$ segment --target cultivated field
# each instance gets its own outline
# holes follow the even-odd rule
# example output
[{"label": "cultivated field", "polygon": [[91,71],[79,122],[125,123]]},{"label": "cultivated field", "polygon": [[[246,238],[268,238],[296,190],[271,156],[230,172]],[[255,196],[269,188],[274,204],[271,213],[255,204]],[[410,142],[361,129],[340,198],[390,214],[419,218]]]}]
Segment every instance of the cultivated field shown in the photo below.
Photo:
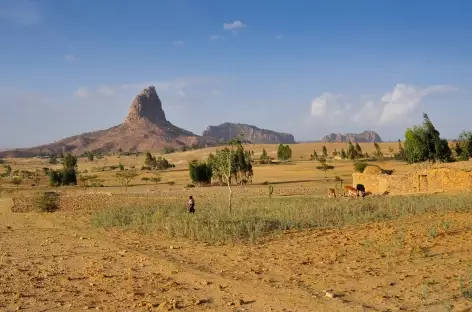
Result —
[{"label": "cultivated field", "polygon": [[[472,209],[470,193],[415,194],[392,196],[375,196],[357,199],[327,197],[328,187],[341,192],[339,177],[346,186],[352,183],[353,161],[331,160],[334,169],[325,173],[315,168],[320,163],[308,160],[315,149],[320,156],[323,143],[292,145],[293,163],[254,166],[253,184],[233,187],[233,212],[227,209],[228,190],[225,186],[189,187],[188,161],[206,158],[215,148],[163,155],[177,167],[159,173],[162,180],[156,183],[145,181],[142,177],[156,177],[153,172],[142,171],[126,191],[115,176],[119,169],[103,172],[101,168],[122,164],[127,168],[144,166],[144,156],[109,156],[91,161],[79,158],[78,171],[97,175],[103,187],[49,187],[46,175],[34,186],[27,178],[18,186],[5,179],[1,181],[0,216],[0,311],[80,311],[87,309],[111,311],[469,311],[472,307]],[[59,209],[52,213],[41,213],[38,206],[20,204],[51,190],[60,192]],[[12,170],[42,171],[44,167],[61,168],[42,159],[6,159]],[[395,175],[426,167],[389,160],[374,163],[385,169],[395,169]],[[276,145],[245,145],[245,150],[254,150],[257,159],[263,148],[276,159]],[[185,214],[185,203],[190,194],[196,199],[196,215]],[[380,144],[385,157],[397,150],[397,142]],[[325,144],[330,155],[335,149],[347,148],[347,144]],[[373,144],[360,144],[364,152],[374,152]],[[469,161],[450,165],[467,169],[472,166]],[[268,183],[275,188],[269,198]],[[12,211],[14,200],[18,205]]]}]

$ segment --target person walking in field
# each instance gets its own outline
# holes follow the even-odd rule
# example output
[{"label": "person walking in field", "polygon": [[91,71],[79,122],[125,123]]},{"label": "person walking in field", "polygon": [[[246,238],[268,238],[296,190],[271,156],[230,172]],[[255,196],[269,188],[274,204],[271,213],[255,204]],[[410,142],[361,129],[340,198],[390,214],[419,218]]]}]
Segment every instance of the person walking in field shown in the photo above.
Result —
[{"label": "person walking in field", "polygon": [[195,203],[195,202],[192,196],[189,196],[188,205],[188,212],[191,213],[195,213],[195,207],[194,209]]}]

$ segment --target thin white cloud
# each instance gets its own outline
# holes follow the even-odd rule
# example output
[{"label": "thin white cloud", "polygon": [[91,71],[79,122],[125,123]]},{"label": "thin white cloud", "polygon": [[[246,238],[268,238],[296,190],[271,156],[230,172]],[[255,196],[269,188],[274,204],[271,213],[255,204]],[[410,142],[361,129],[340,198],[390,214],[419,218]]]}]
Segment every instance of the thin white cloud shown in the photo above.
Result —
[{"label": "thin white cloud", "polygon": [[116,92],[112,87],[105,85],[101,85],[103,86],[99,86],[97,91],[98,91],[99,94],[109,97],[113,96],[117,93]]},{"label": "thin white cloud", "polygon": [[76,57],[75,56],[71,54],[68,54],[64,56],[64,60],[68,62],[72,62],[76,60]]},{"label": "thin white cloud", "polygon": [[172,44],[176,47],[182,47],[184,44],[185,43],[181,40],[175,40],[177,41],[173,41]]},{"label": "thin white cloud", "polygon": [[84,99],[88,97],[89,96],[89,92],[88,88],[84,87],[79,87],[74,93],[74,95],[80,98]]},{"label": "thin white cloud", "polygon": [[210,41],[215,41],[223,39],[223,37],[219,35],[211,35],[209,38]]},{"label": "thin white cloud", "polygon": [[41,20],[41,13],[38,4],[34,2],[27,0],[5,0],[0,3],[0,20],[4,20],[13,23],[17,25],[26,27],[31,26],[38,24]]},{"label": "thin white cloud", "polygon": [[458,90],[457,88],[445,85],[438,85],[421,88],[405,84],[396,84],[391,92],[387,92],[377,100],[370,100],[362,102],[353,103],[340,94],[324,93],[313,100],[311,104],[311,116],[319,121],[319,123],[330,123],[334,122],[347,124],[354,123],[361,125],[369,125],[385,126],[395,124],[402,123],[415,113],[425,97],[440,93],[451,92]]},{"label": "thin white cloud", "polygon": [[223,28],[226,30],[234,30],[241,29],[246,27],[246,24],[245,24],[239,20],[236,20],[230,23],[225,23],[223,24]]},{"label": "thin white cloud", "polygon": [[182,97],[182,98],[186,96],[185,92],[182,90],[177,90],[176,93],[178,96]]}]

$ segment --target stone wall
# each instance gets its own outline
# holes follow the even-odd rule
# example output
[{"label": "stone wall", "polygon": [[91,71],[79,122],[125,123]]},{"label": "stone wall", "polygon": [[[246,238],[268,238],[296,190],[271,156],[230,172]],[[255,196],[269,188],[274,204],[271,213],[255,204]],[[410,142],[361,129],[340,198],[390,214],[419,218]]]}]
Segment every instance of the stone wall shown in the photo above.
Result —
[{"label": "stone wall", "polygon": [[357,184],[363,184],[367,190],[375,194],[382,193],[386,191],[393,193],[431,192],[440,191],[465,190],[472,190],[472,173],[467,171],[448,168],[440,168],[436,169],[423,170],[409,173],[405,175],[368,174],[358,173],[353,173],[353,187]]}]

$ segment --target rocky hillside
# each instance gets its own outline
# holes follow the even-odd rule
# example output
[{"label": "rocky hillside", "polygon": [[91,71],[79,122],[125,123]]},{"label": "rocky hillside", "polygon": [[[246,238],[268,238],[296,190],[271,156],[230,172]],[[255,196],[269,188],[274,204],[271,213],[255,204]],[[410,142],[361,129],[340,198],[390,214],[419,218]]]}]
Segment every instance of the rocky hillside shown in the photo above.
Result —
[{"label": "rocky hillside", "polygon": [[207,139],[175,126],[167,120],[160,100],[154,87],[150,86],[139,93],[132,102],[127,116],[124,122],[109,129],[86,133],[64,139],[57,142],[40,146],[29,148],[12,150],[0,152],[0,157],[29,157],[39,155],[45,155],[69,152],[80,155],[85,152],[101,152],[105,153],[123,151],[146,151],[159,150],[165,147],[172,147],[177,148],[186,145],[194,145],[205,146],[214,144],[213,139]]},{"label": "rocky hillside", "polygon": [[281,143],[286,144],[291,144],[296,143],[293,134],[283,133],[270,130],[257,128],[259,127],[238,123],[224,123],[217,126],[209,126],[203,133],[203,137],[211,138],[219,142],[226,142],[235,137],[241,134],[243,135],[242,141],[248,141],[255,144],[277,144]]},{"label": "rocky hillside", "polygon": [[338,134],[332,133],[325,136],[320,139],[324,142],[350,142],[348,141],[360,143],[365,142],[382,142],[381,138],[380,137],[376,132],[372,131],[365,131],[363,132],[358,134],[350,133],[343,134],[339,133]]}]

